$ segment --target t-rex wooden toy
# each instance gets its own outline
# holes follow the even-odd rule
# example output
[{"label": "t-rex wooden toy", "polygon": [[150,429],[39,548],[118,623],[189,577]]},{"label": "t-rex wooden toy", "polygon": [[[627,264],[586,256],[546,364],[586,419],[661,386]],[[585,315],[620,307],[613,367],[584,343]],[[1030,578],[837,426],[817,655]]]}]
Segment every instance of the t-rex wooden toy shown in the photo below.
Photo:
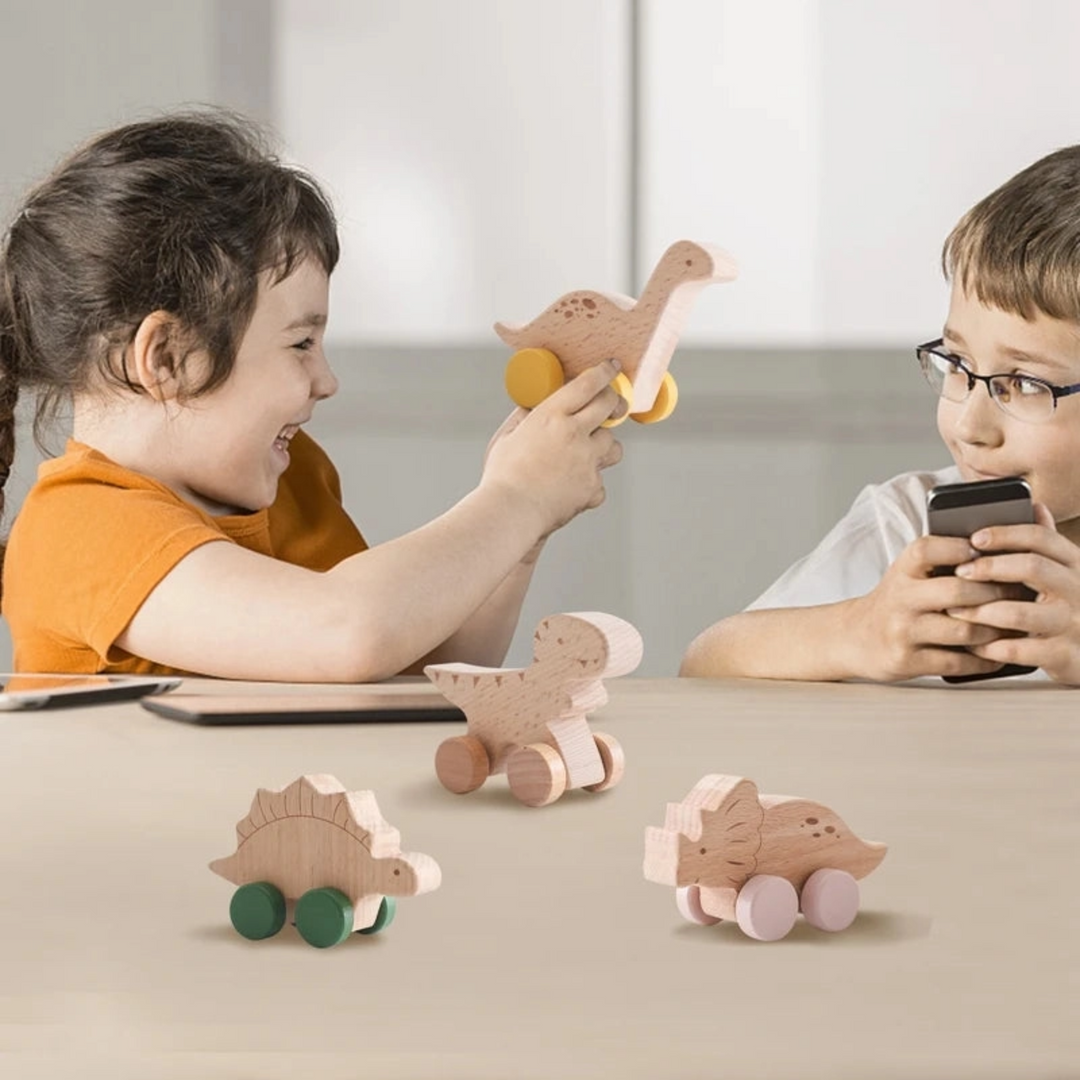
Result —
[{"label": "t-rex wooden toy", "polygon": [[667,368],[697,292],[710,283],[732,281],[737,275],[737,265],[730,255],[714,245],[683,240],[666,249],[637,301],[623,295],[581,289],[564,295],[530,323],[518,326],[495,323],[495,331],[504,342],[518,350],[510,359],[504,376],[508,392],[516,404],[530,409],[582,371],[606,359],[618,359],[622,369],[612,384],[629,405],[626,415],[605,422],[607,427],[621,422],[627,415],[642,423],[658,422],[671,414],[677,402],[677,387]]},{"label": "t-rex wooden toy", "polygon": [[399,832],[384,821],[371,791],[348,792],[333,776],[319,774],[303,776],[280,790],[258,789],[248,815],[237,824],[237,852],[209,864],[212,870],[240,887],[231,899],[230,916],[235,929],[244,937],[257,940],[275,935],[284,924],[293,901],[296,927],[303,938],[316,947],[336,946],[354,931],[370,935],[383,929],[393,920],[396,896],[411,896],[437,889],[441,882],[440,866],[429,855],[401,853]]},{"label": "t-rex wooden toy", "polygon": [[799,798],[759,794],[753,782],[736,776],[708,775],[700,780],[681,803],[669,803],[663,828],[646,828],[644,874],[649,881],[675,886],[678,910],[688,920],[705,925],[732,918],[747,935],[766,942],[783,938],[793,927],[800,907],[808,923],[822,930],[839,931],[850,925],[858,912],[859,892],[856,880],[869,874],[885,858],[886,844],[860,840],[833,811],[818,803]]},{"label": "t-rex wooden toy", "polygon": [[446,789],[461,794],[475,790],[492,774],[506,771],[511,792],[527,806],[544,806],[556,800],[568,787],[599,791],[613,787],[622,776],[625,763],[620,745],[611,736],[591,732],[585,714],[607,703],[607,694],[601,679],[626,674],[639,665],[643,649],[641,636],[631,624],[608,614],[590,612],[552,615],[541,622],[534,636],[534,662],[524,669],[492,669],[461,663],[430,665],[423,669],[442,694],[466,713],[469,734],[444,740],[436,754],[436,773]]}]

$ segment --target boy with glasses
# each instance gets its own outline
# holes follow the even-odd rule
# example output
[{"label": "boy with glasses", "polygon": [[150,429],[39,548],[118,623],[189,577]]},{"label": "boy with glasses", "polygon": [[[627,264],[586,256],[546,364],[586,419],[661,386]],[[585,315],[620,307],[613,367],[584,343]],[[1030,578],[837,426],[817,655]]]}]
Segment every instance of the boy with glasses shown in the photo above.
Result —
[{"label": "boy with glasses", "polygon": [[[956,465],[936,472],[910,472],[862,490],[849,511],[812,553],[795,564],[745,611],[714,624],[693,640],[683,660],[682,676],[742,676],[818,680],[866,679],[891,682],[923,675],[986,675],[1008,663],[1035,666],[1060,683],[1080,683],[1080,158],[1080,145],[1052,153],[1016,175],[966,214],[945,241],[942,265],[953,286],[943,337],[915,349],[921,371],[938,398],[938,430]],[[986,528],[967,539],[926,535],[926,495],[934,485],[1021,475],[1033,490],[1036,524]],[[955,566],[955,575],[934,576],[935,567]],[[1024,585],[1038,593],[1035,602],[1024,601]]]}]

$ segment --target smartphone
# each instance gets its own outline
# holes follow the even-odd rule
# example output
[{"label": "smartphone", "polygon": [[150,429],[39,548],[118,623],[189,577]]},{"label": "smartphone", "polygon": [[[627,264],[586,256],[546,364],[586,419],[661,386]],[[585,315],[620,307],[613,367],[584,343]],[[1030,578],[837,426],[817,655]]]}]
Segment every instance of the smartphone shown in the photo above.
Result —
[{"label": "smartphone", "polygon": [[[1035,519],[1030,488],[1020,476],[935,486],[927,495],[928,532],[932,535],[963,537],[968,538],[983,527],[1033,523]],[[1030,673],[1037,668],[1025,665],[1008,664],[990,673],[943,677],[946,682],[958,683]],[[934,572],[935,576],[954,574],[954,567],[938,567]],[[1026,589],[1028,600],[1033,600],[1036,594],[1033,590]]]}]

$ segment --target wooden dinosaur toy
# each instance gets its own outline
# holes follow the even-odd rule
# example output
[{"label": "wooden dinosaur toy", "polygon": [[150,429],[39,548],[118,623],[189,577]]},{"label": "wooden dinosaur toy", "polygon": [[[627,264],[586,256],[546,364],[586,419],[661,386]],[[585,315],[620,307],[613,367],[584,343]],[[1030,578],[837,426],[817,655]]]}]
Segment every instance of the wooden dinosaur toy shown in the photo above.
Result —
[{"label": "wooden dinosaur toy", "polygon": [[371,935],[387,927],[395,915],[395,897],[416,895],[436,889],[441,884],[441,871],[434,859],[424,854],[400,852],[400,834],[383,819],[372,791],[348,792],[332,775],[305,775],[280,790],[258,789],[247,816],[237,824],[237,849],[233,855],[210,862],[210,869],[238,886],[230,905],[230,918],[237,932],[253,941],[272,936],[281,929],[291,911],[300,936],[316,947],[331,947],[346,939],[353,931]]},{"label": "wooden dinosaur toy", "polygon": [[644,424],[666,419],[675,408],[679,391],[667,368],[697,293],[707,284],[735,280],[738,267],[730,254],[713,245],[684,240],[671,245],[660,259],[637,301],[624,295],[580,289],[564,295],[528,324],[512,326],[496,322],[494,329],[501,339],[516,350],[506,368],[505,381],[509,396],[521,407],[533,408],[571,378],[605,359],[617,359],[622,367],[612,384],[628,404],[627,414],[605,422],[606,427],[620,423],[628,416]]},{"label": "wooden dinosaur toy", "polygon": [[591,732],[585,715],[608,701],[602,679],[630,673],[640,664],[643,648],[641,636],[631,624],[607,613],[581,612],[552,615],[542,620],[534,635],[534,663],[524,669],[494,669],[460,663],[429,665],[424,670],[442,694],[466,713],[469,733],[445,740],[436,751],[435,768],[441,783],[459,795],[479,788],[489,775],[506,771],[511,792],[524,804],[536,807],[554,802],[568,788],[582,787],[593,792],[609,789],[619,782],[624,770],[623,750],[612,736]]},{"label": "wooden dinosaur toy", "polygon": [[645,829],[644,875],[648,880],[675,887],[678,910],[687,920],[704,925],[733,919],[748,936],[765,941],[779,940],[792,930],[800,907],[807,922],[821,930],[838,931],[847,928],[858,914],[859,890],[856,882],[878,866],[886,854],[886,844],[860,840],[833,811],[818,803],[786,796],[760,795],[753,782],[737,776],[705,775],[681,802],[668,804],[664,827]]}]

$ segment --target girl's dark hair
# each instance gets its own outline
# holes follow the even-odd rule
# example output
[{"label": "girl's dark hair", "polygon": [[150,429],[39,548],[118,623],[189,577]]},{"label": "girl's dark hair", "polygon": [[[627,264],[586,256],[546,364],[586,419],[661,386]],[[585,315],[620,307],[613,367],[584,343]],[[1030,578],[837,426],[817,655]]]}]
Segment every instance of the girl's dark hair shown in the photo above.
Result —
[{"label": "girl's dark hair", "polygon": [[1053,152],[1021,171],[969,210],[947,237],[941,261],[947,278],[955,279],[964,291],[984,304],[1031,320],[1039,311],[1053,319],[1080,321],[1080,146],[1071,146]]},{"label": "girl's dark hair", "polygon": [[[3,488],[14,457],[15,409],[22,386],[36,391],[35,437],[69,397],[101,381],[143,392],[129,377],[122,359],[144,317],[158,310],[172,314],[181,333],[173,357],[184,394],[192,396],[208,392],[226,380],[256,303],[259,275],[267,270],[280,282],[305,258],[314,258],[329,275],[337,263],[339,248],[333,209],[315,179],[279,161],[259,128],[235,114],[209,110],[171,115],[127,125],[98,136],[72,154],[26,197],[0,246],[0,515],[3,511]],[[187,355],[204,349],[210,362],[199,383],[185,385],[183,365]]]}]

